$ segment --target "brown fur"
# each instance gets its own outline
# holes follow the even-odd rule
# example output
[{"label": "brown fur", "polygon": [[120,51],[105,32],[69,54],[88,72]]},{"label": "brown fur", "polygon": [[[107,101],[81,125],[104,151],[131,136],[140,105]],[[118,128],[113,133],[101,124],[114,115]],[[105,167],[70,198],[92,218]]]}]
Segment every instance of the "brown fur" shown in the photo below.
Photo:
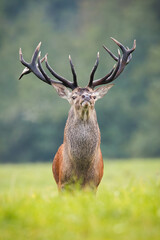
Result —
[{"label": "brown fur", "polygon": [[61,86],[56,85],[56,87],[54,86],[60,96],[67,99],[71,103],[71,108],[69,112],[64,132],[64,139],[63,143],[59,148],[54,158],[52,168],[54,177],[59,189],[60,190],[64,188],[69,185],[70,186],[79,183],[82,188],[86,187],[97,188],[102,178],[103,174],[103,160],[101,151],[100,147],[100,143],[101,139],[99,127],[97,121],[96,112],[94,108],[95,101],[100,98],[103,97],[111,86],[108,86],[108,89],[102,87],[96,90],[89,88],[77,88],[71,93],[65,88]]},{"label": "brown fur", "polygon": [[60,170],[62,165],[63,155],[63,143],[59,148],[54,158],[53,164],[52,165],[52,169],[55,180],[58,185],[61,183],[59,183],[60,177]]}]

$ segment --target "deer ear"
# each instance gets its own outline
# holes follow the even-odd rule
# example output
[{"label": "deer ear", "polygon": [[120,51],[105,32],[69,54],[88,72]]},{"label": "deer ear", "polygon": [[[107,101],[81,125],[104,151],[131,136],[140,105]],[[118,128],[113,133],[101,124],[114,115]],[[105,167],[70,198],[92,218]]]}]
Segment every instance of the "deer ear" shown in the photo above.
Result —
[{"label": "deer ear", "polygon": [[113,86],[115,85],[113,84],[108,84],[108,85],[97,88],[94,92],[95,96],[96,94],[97,100],[103,97],[103,95],[104,97],[106,93],[107,95],[108,90]]},{"label": "deer ear", "polygon": [[71,93],[66,87],[61,84],[57,83],[52,83],[52,85],[56,90],[59,96],[63,98],[68,100],[69,101],[70,101]]}]

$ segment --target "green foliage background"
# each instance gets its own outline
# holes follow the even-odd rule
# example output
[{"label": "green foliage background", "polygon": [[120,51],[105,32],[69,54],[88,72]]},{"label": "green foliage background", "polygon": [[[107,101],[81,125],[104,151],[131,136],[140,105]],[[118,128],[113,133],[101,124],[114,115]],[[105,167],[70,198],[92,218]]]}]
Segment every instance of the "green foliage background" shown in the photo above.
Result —
[{"label": "green foliage background", "polygon": [[133,40],[137,39],[137,48],[133,55],[133,59],[119,78],[115,81],[116,85],[103,100],[99,101],[96,106],[99,123],[102,135],[102,151],[104,156],[112,158],[131,157],[160,157],[160,140],[159,136],[160,110],[160,78],[160,16],[159,12],[160,4],[158,0],[133,1],[121,0],[98,0],[63,0],[29,1],[14,0],[10,1],[0,0],[0,57],[1,61],[0,68],[1,75],[0,84],[0,162],[13,162],[50,160],[63,140],[63,131],[69,108],[68,103],[58,97],[56,93],[49,85],[45,84],[32,75],[25,76],[21,81],[17,80],[23,68],[18,59],[18,51],[21,46],[26,60],[29,61],[37,44],[42,40],[42,54],[49,53],[48,60],[56,71],[67,78],[72,79],[67,55],[71,54],[77,73],[80,86],[85,86],[89,79],[89,75],[95,60],[97,51],[100,51],[100,65],[95,78],[103,76],[110,70],[114,62],[101,47],[104,44],[116,54],[118,48],[108,37],[112,36],[120,41],[125,45],[132,46]]}]

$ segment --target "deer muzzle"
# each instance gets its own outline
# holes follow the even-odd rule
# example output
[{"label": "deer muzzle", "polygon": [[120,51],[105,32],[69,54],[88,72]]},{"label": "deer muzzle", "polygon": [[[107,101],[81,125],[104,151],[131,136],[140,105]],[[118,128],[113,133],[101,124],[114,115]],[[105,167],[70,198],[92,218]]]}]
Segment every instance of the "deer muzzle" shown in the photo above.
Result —
[{"label": "deer muzzle", "polygon": [[86,107],[91,105],[91,101],[90,103],[91,97],[89,95],[85,95],[81,104],[83,106],[81,107]]}]

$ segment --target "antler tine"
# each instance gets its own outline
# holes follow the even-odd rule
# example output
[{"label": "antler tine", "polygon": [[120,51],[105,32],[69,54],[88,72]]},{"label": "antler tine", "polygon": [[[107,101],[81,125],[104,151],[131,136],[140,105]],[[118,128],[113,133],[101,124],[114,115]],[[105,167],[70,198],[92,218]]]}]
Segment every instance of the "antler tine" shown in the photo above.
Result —
[{"label": "antler tine", "polygon": [[38,67],[45,79],[47,83],[51,85],[51,80],[47,75],[43,69],[41,63],[40,59],[41,53],[42,52],[39,52],[38,59]]},{"label": "antler tine", "polygon": [[29,67],[29,63],[26,62],[23,57],[22,51],[21,47],[19,50],[19,57],[20,61],[25,67]]},{"label": "antler tine", "polygon": [[130,53],[132,53],[136,48],[136,40],[135,38],[133,45],[134,46],[130,49]]},{"label": "antler tine", "polygon": [[47,53],[45,56],[45,63],[47,68],[53,76],[62,82],[64,86],[71,88],[72,90],[76,88],[74,84],[75,83],[73,83],[59,75],[51,68],[47,60]]},{"label": "antler tine", "polygon": [[121,49],[123,53],[125,52],[126,48],[118,41],[112,37],[111,38]]},{"label": "antler tine", "polygon": [[110,55],[115,61],[118,61],[118,58],[107,48],[104,44],[103,47]]},{"label": "antler tine", "polygon": [[92,87],[93,82],[95,73],[97,69],[99,62],[99,53],[98,51],[96,61],[92,69],[90,76],[90,80],[88,86],[88,87]]},{"label": "antler tine", "polygon": [[41,41],[36,48],[34,53],[33,54],[31,62],[33,65],[37,62],[36,61],[41,45]]},{"label": "antler tine", "polygon": [[78,87],[77,78],[76,74],[73,63],[72,62],[71,56],[69,54],[69,60],[71,68],[72,74],[73,74],[73,78],[74,86],[77,87]]}]

